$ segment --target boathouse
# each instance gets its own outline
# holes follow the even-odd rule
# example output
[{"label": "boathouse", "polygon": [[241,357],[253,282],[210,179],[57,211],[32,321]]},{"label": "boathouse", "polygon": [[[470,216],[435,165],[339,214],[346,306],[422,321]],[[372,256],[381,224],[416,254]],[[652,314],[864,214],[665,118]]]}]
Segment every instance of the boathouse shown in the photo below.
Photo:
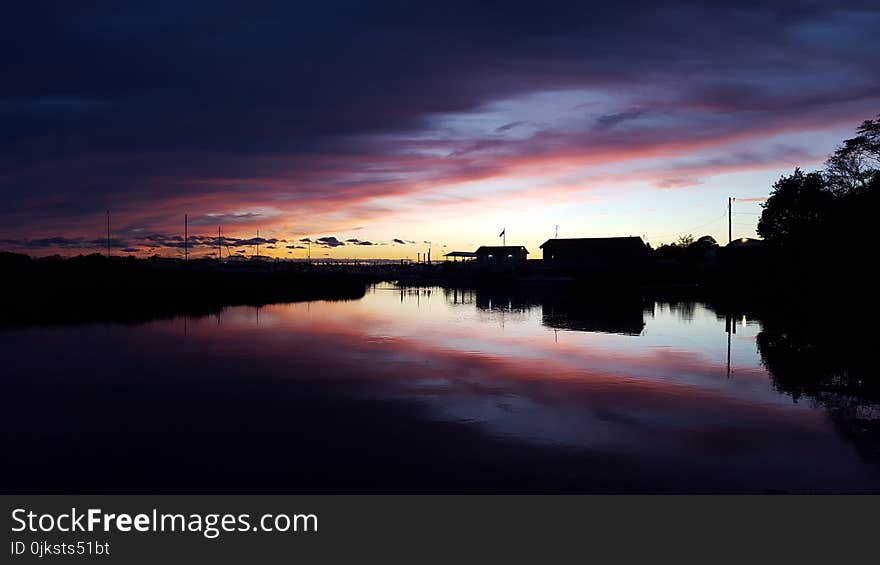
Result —
[{"label": "boathouse", "polygon": [[474,252],[477,262],[481,265],[489,267],[497,267],[522,265],[526,263],[529,252],[524,246],[481,246]]},{"label": "boathouse", "polygon": [[545,268],[560,271],[594,275],[621,277],[641,275],[647,266],[650,256],[649,249],[639,236],[621,237],[551,239],[540,246],[543,251],[543,261]]}]

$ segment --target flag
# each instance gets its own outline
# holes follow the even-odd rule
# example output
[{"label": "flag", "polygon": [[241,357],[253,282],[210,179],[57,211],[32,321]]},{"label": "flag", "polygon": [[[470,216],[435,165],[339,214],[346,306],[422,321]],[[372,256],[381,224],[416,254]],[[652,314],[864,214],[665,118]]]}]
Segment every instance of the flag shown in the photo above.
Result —
[{"label": "flag", "polygon": [[503,228],[501,233],[500,233],[498,237],[503,237],[505,235],[506,229],[507,228]]}]

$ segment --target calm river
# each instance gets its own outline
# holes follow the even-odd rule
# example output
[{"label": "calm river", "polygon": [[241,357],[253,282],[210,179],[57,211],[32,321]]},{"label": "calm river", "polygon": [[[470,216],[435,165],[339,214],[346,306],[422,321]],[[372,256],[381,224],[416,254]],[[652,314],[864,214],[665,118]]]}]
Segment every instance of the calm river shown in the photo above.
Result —
[{"label": "calm river", "polygon": [[508,296],[439,288],[402,289],[386,284],[369,289],[363,299],[228,308],[216,315],[158,320],[138,325],[97,324],[2,330],[0,342],[4,363],[3,421],[6,444],[2,474],[4,492],[451,492],[820,492],[880,491],[880,459],[874,433],[880,413],[876,404],[819,387],[814,392],[787,385],[799,375],[775,375],[759,346],[762,323],[741,314],[720,315],[700,302],[665,303],[638,299],[583,303],[552,295],[525,301]]}]

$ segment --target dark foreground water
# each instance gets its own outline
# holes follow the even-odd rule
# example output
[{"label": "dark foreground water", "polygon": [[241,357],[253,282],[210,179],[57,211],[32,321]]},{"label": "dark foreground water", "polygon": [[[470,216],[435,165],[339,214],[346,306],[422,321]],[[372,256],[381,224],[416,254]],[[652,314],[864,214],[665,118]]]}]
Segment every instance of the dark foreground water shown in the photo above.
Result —
[{"label": "dark foreground water", "polygon": [[[813,376],[782,333],[769,335],[760,322],[738,314],[719,315],[700,303],[671,304],[633,299],[578,301],[551,295],[532,300],[440,289],[402,290],[382,284],[360,300],[229,308],[215,316],[161,320],[139,325],[107,324],[3,330],[1,334],[4,453],[2,492],[150,491],[261,492],[426,492],[469,491],[536,492],[679,492],[880,491],[880,460],[877,437],[878,406],[853,383],[840,384],[850,373]],[[775,361],[785,374],[771,372]]]}]

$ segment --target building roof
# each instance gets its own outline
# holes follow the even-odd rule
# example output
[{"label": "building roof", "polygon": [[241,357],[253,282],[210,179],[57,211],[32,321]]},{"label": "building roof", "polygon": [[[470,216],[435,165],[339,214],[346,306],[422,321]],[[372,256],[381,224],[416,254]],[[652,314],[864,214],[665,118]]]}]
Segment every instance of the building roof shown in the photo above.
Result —
[{"label": "building roof", "polygon": [[476,252],[458,251],[452,251],[443,255],[446,257],[461,257],[472,258],[477,256]]},{"label": "building roof", "polygon": [[550,247],[575,249],[589,251],[624,251],[642,250],[646,247],[640,236],[628,236],[626,237],[579,238],[563,238],[549,239],[539,247],[543,249],[546,246]]},{"label": "building roof", "polygon": [[737,238],[728,243],[725,247],[732,248],[756,248],[764,246],[764,241],[759,239],[751,238]]},{"label": "building roof", "polygon": [[523,246],[520,245],[516,246],[481,246],[474,252],[474,256],[482,254],[509,254],[520,253],[529,254],[528,250]]}]

